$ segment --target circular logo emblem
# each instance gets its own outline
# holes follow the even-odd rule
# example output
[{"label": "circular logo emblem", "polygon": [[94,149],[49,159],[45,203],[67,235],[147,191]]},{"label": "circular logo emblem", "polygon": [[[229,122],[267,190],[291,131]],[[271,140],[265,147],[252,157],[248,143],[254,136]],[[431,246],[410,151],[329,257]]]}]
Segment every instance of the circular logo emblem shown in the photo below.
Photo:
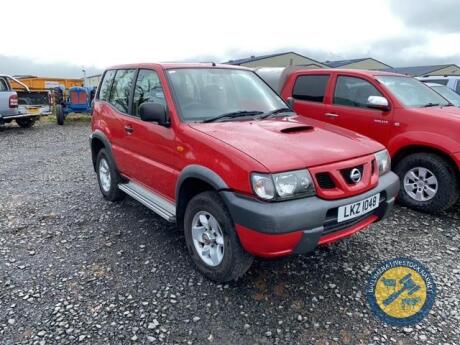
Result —
[{"label": "circular logo emblem", "polygon": [[350,172],[350,179],[355,183],[357,183],[361,181],[362,176],[360,170],[356,168],[353,168]]},{"label": "circular logo emblem", "polygon": [[431,309],[435,299],[436,291],[436,285],[430,273],[420,262],[406,258],[395,258],[381,264],[372,274],[368,282],[367,289],[367,298],[371,309],[378,317],[389,325],[400,326],[405,326],[414,324],[420,322],[428,313]]}]

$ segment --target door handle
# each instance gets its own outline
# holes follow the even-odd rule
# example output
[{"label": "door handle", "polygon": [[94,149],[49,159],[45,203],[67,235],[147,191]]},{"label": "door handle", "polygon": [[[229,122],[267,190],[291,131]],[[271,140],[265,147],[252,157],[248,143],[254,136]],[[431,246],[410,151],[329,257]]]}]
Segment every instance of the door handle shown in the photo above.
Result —
[{"label": "door handle", "polygon": [[339,115],[334,113],[325,113],[324,115],[329,118],[333,118],[331,119],[339,117]]},{"label": "door handle", "polygon": [[130,125],[125,125],[124,128],[125,132],[129,134],[132,134],[134,130],[132,126]]}]

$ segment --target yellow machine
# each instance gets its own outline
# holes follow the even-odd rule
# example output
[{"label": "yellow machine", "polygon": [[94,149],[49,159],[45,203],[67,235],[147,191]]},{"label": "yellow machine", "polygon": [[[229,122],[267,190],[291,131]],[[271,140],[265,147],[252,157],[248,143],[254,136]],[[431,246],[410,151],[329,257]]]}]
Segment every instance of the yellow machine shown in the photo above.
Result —
[{"label": "yellow machine", "polygon": [[[58,78],[48,77],[26,76],[22,77],[18,77],[16,78],[29,87],[30,90],[51,90],[57,87],[67,90],[75,86],[83,87],[83,79],[77,78]],[[23,86],[13,81],[12,81],[11,85],[13,89],[18,90],[23,90],[24,88]]]}]

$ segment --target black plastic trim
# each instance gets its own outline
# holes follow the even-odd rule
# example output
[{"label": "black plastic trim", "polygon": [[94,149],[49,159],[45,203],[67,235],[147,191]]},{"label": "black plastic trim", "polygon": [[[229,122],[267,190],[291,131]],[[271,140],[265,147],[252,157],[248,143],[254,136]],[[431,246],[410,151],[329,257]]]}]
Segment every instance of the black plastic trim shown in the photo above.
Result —
[{"label": "black plastic trim", "polygon": [[116,165],[115,159],[112,152],[112,145],[103,132],[99,131],[95,131],[95,132],[91,134],[89,140],[93,165],[94,170],[96,171],[96,159],[97,153],[93,151],[93,140],[96,139],[100,140],[104,145]]},{"label": "black plastic trim", "polygon": [[376,209],[375,214],[381,218],[387,214],[388,204],[392,204],[399,190],[399,179],[392,171],[380,177],[379,184],[373,189],[362,194],[347,198],[332,200],[326,200],[315,197],[311,197],[287,201],[280,203],[268,203],[243,195],[226,190],[220,192],[220,194],[225,201],[235,223],[256,231],[269,234],[276,234],[285,233],[302,230],[303,231],[312,231],[320,228],[322,233],[324,229],[324,225],[328,220],[327,214],[329,210],[345,205],[359,201],[376,194],[384,192],[386,196],[385,201]]},{"label": "black plastic trim", "polygon": [[220,176],[210,169],[203,166],[197,165],[190,165],[182,170],[177,182],[176,187],[176,200],[179,200],[179,196],[181,187],[184,181],[189,178],[196,178],[208,183],[217,191],[228,190],[229,188],[228,186]]}]

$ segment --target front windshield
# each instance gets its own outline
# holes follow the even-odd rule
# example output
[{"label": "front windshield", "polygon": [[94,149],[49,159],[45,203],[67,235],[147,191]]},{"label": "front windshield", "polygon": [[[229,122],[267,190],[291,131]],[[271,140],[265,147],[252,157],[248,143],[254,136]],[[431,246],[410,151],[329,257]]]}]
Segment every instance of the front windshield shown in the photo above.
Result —
[{"label": "front windshield", "polygon": [[430,87],[441,95],[454,105],[456,106],[460,106],[460,95],[455,92],[448,87],[444,85],[432,85]]},{"label": "front windshield", "polygon": [[172,69],[167,71],[169,81],[173,90],[176,103],[179,108],[181,117],[184,121],[191,122],[203,121],[224,114],[243,111],[265,113],[281,108],[286,108],[286,105],[277,94],[266,85],[254,72],[245,70],[217,68],[183,68],[179,69]]},{"label": "front windshield", "polygon": [[433,106],[444,106],[449,104],[449,102],[423,83],[413,78],[401,76],[378,76],[377,79],[386,86],[405,107],[411,108],[415,108]]}]

